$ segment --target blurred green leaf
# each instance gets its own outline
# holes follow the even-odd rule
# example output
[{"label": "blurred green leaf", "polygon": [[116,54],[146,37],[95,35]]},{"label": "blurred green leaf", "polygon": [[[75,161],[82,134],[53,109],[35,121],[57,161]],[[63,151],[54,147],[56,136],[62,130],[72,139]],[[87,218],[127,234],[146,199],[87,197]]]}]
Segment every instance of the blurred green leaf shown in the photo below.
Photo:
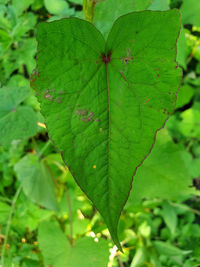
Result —
[{"label": "blurred green leaf", "polygon": [[0,224],[6,224],[6,222],[7,222],[10,210],[10,206],[9,205],[5,203],[0,201]]},{"label": "blurred green leaf", "polygon": [[173,237],[175,234],[175,233],[178,221],[177,214],[175,208],[168,203],[170,202],[165,201],[163,205],[163,209],[162,209],[161,213],[166,224],[170,230]]},{"label": "blurred green leaf", "polygon": [[176,107],[177,108],[183,107],[184,105],[188,104],[194,95],[194,91],[193,87],[190,87],[192,86],[186,84],[186,85],[181,86],[177,96],[177,100]]},{"label": "blurred green leaf", "polygon": [[135,177],[133,181],[133,185],[128,202],[129,204],[138,205],[142,199],[154,198],[158,198],[178,201],[185,197],[189,197],[193,193],[195,193],[195,190],[191,188],[192,180],[189,174],[182,158],[182,152],[178,146],[172,142],[166,130],[162,130],[157,136],[156,143],[151,153],[148,158],[144,161],[143,165],[138,169]]},{"label": "blurred green leaf", "polygon": [[130,267],[136,267],[143,266],[145,262],[147,257],[147,253],[144,246],[140,246],[142,247],[137,248],[136,252],[131,263]]},{"label": "blurred green leaf", "polygon": [[22,184],[23,190],[27,197],[37,204],[52,210],[57,210],[58,206],[55,194],[55,188],[51,174],[51,172],[48,167],[44,160],[39,160],[38,156],[32,154],[28,154],[20,160],[15,166],[15,171],[19,180]]},{"label": "blurred green leaf", "polygon": [[79,266],[84,267],[107,267],[108,263],[109,254],[108,241],[100,239],[96,243],[91,237],[86,237],[76,240],[73,246],[70,245],[68,240],[55,222],[46,222],[41,223],[39,227],[39,232],[38,239],[40,248],[44,257],[45,267],[53,266],[54,267],[61,267],[65,266],[70,267],[75,267]]},{"label": "blurred green leaf", "polygon": [[12,0],[12,4],[16,11],[19,17],[21,15],[26,8],[27,10],[29,6],[34,3],[34,0]]},{"label": "blurred green leaf", "polygon": [[185,69],[187,68],[187,59],[189,52],[189,50],[187,46],[185,35],[185,31],[183,27],[182,26],[180,33],[177,45],[177,61],[180,65],[181,66]]},{"label": "blurred green leaf", "polygon": [[10,144],[12,140],[17,139],[26,139],[36,134],[37,128],[37,123],[36,116],[32,108],[28,106],[20,105],[30,94],[30,89],[23,87],[15,87],[11,88],[4,87],[0,89],[0,100],[1,98],[0,107],[0,145],[6,145]]},{"label": "blurred green leaf", "polygon": [[150,10],[156,10],[161,11],[168,10],[169,8],[169,4],[167,0],[153,0],[152,3],[148,8]]},{"label": "blurred green leaf", "polygon": [[161,255],[176,256],[186,255],[191,253],[193,251],[185,251],[178,248],[168,243],[161,241],[153,241],[153,244],[156,249]]},{"label": "blurred green leaf", "polygon": [[63,15],[61,14],[68,15],[69,13],[69,3],[68,5],[67,1],[63,0],[44,0],[44,4],[49,13],[55,15]]},{"label": "blurred green leaf", "polygon": [[179,128],[182,134],[186,136],[187,137],[191,137],[200,139],[200,105],[198,104],[189,109],[188,109],[181,113],[180,117],[181,115],[182,120],[179,124]]},{"label": "blurred green leaf", "polygon": [[198,0],[184,0],[182,5],[180,9],[182,16],[183,25],[184,24],[192,24],[196,26],[200,26],[200,1]]}]

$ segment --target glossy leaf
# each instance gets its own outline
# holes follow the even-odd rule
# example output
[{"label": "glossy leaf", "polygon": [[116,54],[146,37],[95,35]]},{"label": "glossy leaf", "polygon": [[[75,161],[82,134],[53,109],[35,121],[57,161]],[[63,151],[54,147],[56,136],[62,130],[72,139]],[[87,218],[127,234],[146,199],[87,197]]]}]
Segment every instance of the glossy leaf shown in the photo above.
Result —
[{"label": "glossy leaf", "polygon": [[50,137],[62,153],[64,161],[69,167],[72,174],[82,189],[92,201],[103,217],[116,244],[120,247],[117,235],[117,225],[121,211],[127,199],[131,186],[133,176],[137,168],[149,153],[155,140],[156,131],[161,128],[175,107],[176,94],[181,78],[181,71],[175,62],[176,54],[176,44],[180,26],[180,17],[177,10],[162,12],[147,11],[133,13],[120,17],[115,23],[106,42],[98,30],[91,24],[85,21],[73,18],[47,23],[39,24],[37,36],[38,42],[38,63],[36,71],[32,78],[32,84],[36,91],[41,105],[41,110],[45,118]]}]

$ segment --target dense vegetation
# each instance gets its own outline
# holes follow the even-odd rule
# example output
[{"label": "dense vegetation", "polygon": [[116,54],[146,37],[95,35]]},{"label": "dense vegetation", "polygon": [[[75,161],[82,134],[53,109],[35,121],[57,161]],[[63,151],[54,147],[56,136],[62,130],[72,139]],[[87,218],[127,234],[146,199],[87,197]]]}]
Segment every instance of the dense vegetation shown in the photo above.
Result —
[{"label": "dense vegetation", "polygon": [[[200,0],[154,0],[146,0],[128,1],[112,0],[98,1],[95,9],[93,23],[107,35],[114,20],[125,13],[147,9],[154,10],[166,10],[172,8],[180,8],[183,25],[178,42],[177,60],[183,71],[182,87],[179,92],[175,111],[157,137],[155,145],[150,155],[136,173],[130,195],[120,219],[118,232],[124,253],[119,252],[113,243],[107,228],[100,215],[75,182],[68,169],[64,164],[59,153],[48,138],[45,122],[40,112],[40,106],[30,85],[30,76],[36,66],[36,57],[37,43],[35,38],[37,22],[51,21],[66,17],[75,17],[84,18],[82,7],[82,0],[67,1],[63,0],[0,0],[0,79],[1,83],[0,96],[0,223],[1,267],[28,267],[51,266],[55,267],[74,266],[98,266],[121,266],[189,267],[200,266],[200,213],[199,209],[200,169],[200,19]],[[112,11],[116,6],[116,12]]]}]

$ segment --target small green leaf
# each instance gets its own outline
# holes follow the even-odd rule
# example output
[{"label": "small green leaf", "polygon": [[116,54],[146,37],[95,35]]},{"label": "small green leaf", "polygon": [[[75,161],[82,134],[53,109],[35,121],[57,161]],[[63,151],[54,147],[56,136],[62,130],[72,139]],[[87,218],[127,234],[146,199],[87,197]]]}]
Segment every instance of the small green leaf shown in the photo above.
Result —
[{"label": "small green leaf", "polygon": [[189,52],[189,51],[186,41],[185,35],[185,31],[183,27],[182,26],[180,33],[180,34],[177,45],[177,60],[181,67],[182,66],[185,70],[187,67],[187,59]]},{"label": "small green leaf", "polygon": [[75,267],[79,266],[84,267],[107,267],[108,263],[109,255],[109,249],[107,240],[100,239],[96,243],[92,238],[86,237],[76,240],[72,247],[64,234],[55,222],[42,222],[39,227],[39,232],[38,239],[40,248],[44,257],[45,267],[51,266],[56,267],[64,267],[62,266],[71,267]]},{"label": "small green leaf", "polygon": [[48,167],[44,161],[44,160],[40,161],[37,156],[32,154],[28,154],[18,162],[15,166],[15,171],[19,180],[22,184],[23,190],[26,196],[34,202],[49,209],[53,209],[54,210],[58,209],[58,206],[55,194],[55,189],[53,181],[49,171]]},{"label": "small green leaf", "polygon": [[192,87],[188,85],[183,85],[180,89],[178,94],[176,108],[178,108],[182,107],[190,102],[190,101],[194,95],[194,91],[193,87]]},{"label": "small green leaf", "polygon": [[138,167],[149,153],[154,142],[157,130],[161,128],[173,110],[175,105],[177,91],[181,78],[181,71],[176,64],[176,44],[180,26],[180,17],[177,9],[164,12],[158,12],[148,11],[131,13],[121,17],[116,21],[106,41],[97,29],[91,24],[85,21],[73,18],[47,23],[39,23],[37,36],[38,42],[38,63],[36,72],[32,79],[32,84],[38,95],[42,113],[45,117],[50,136],[62,154],[65,162],[69,167],[72,174],[82,189],[92,201],[103,217],[116,244],[120,247],[117,235],[117,225],[121,211],[128,197],[133,175]]},{"label": "small green leaf", "polygon": [[161,241],[153,241],[153,243],[155,247],[159,254],[160,253],[162,255],[172,256],[176,256],[187,255],[191,253],[193,251],[185,251],[178,248],[168,243]]},{"label": "small green leaf", "polygon": [[171,232],[172,235],[174,236],[176,229],[178,220],[177,215],[175,208],[166,201],[165,201],[163,205],[163,208],[161,213],[166,224]]},{"label": "small green leaf", "polygon": [[44,4],[49,13],[56,15],[67,14],[68,14],[69,10],[69,3],[68,5],[67,1],[63,0],[44,0]]},{"label": "small green leaf", "polygon": [[180,123],[179,124],[179,129],[184,136],[188,137],[192,138],[191,137],[200,139],[200,105],[198,104],[192,107],[193,108],[188,109],[181,113],[181,117],[182,119]]},{"label": "small green leaf", "polygon": [[0,145],[9,145],[12,140],[21,139],[26,139],[36,134],[37,128],[37,121],[35,113],[31,107],[27,106],[20,105],[30,94],[30,88],[24,87],[15,87],[11,88],[4,87],[0,89],[0,100],[1,98],[0,107]]},{"label": "small green leaf", "polygon": [[167,10],[169,9],[169,5],[167,0],[153,0],[152,4],[150,5],[148,9],[150,10],[154,10],[157,11],[155,10],[162,11]]}]

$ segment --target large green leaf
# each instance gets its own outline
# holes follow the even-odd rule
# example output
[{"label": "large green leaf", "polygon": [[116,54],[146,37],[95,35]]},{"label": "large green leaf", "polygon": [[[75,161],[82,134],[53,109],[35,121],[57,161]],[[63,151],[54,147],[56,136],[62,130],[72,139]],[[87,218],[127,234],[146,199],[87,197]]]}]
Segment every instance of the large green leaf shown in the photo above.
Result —
[{"label": "large green leaf", "polygon": [[96,243],[91,237],[86,237],[76,240],[72,248],[64,234],[55,222],[42,222],[39,227],[39,232],[38,239],[40,248],[44,257],[45,267],[51,266],[56,267],[75,267],[79,266],[84,267],[105,267],[108,265],[109,253],[108,241],[100,239]]},{"label": "large green leaf", "polygon": [[28,106],[22,105],[20,104],[31,94],[30,88],[24,87],[4,87],[0,89],[0,100],[1,98],[0,105],[0,145],[9,145],[12,140],[29,138],[31,136],[35,135],[37,128],[37,120],[36,115],[32,108]]},{"label": "large green leaf", "polygon": [[98,30],[91,24],[82,20],[73,18],[47,23],[41,23],[38,27],[38,63],[36,71],[32,78],[32,84],[37,93],[46,122],[50,136],[62,154],[65,162],[69,167],[77,182],[91,200],[102,215],[109,229],[115,243],[120,247],[117,236],[117,226],[120,214],[129,194],[133,175],[138,167],[149,153],[155,140],[156,131],[161,128],[175,107],[176,94],[181,78],[181,71],[175,62],[176,54],[176,43],[180,26],[180,17],[177,10],[161,12],[146,11],[133,13],[120,17],[115,23],[106,42]]},{"label": "large green leaf", "polygon": [[53,181],[47,164],[43,160],[39,160],[37,156],[32,154],[28,154],[20,160],[15,166],[15,171],[22,185],[24,193],[28,197],[34,202],[40,205],[50,209],[58,209],[58,206],[55,194],[55,189]]}]

